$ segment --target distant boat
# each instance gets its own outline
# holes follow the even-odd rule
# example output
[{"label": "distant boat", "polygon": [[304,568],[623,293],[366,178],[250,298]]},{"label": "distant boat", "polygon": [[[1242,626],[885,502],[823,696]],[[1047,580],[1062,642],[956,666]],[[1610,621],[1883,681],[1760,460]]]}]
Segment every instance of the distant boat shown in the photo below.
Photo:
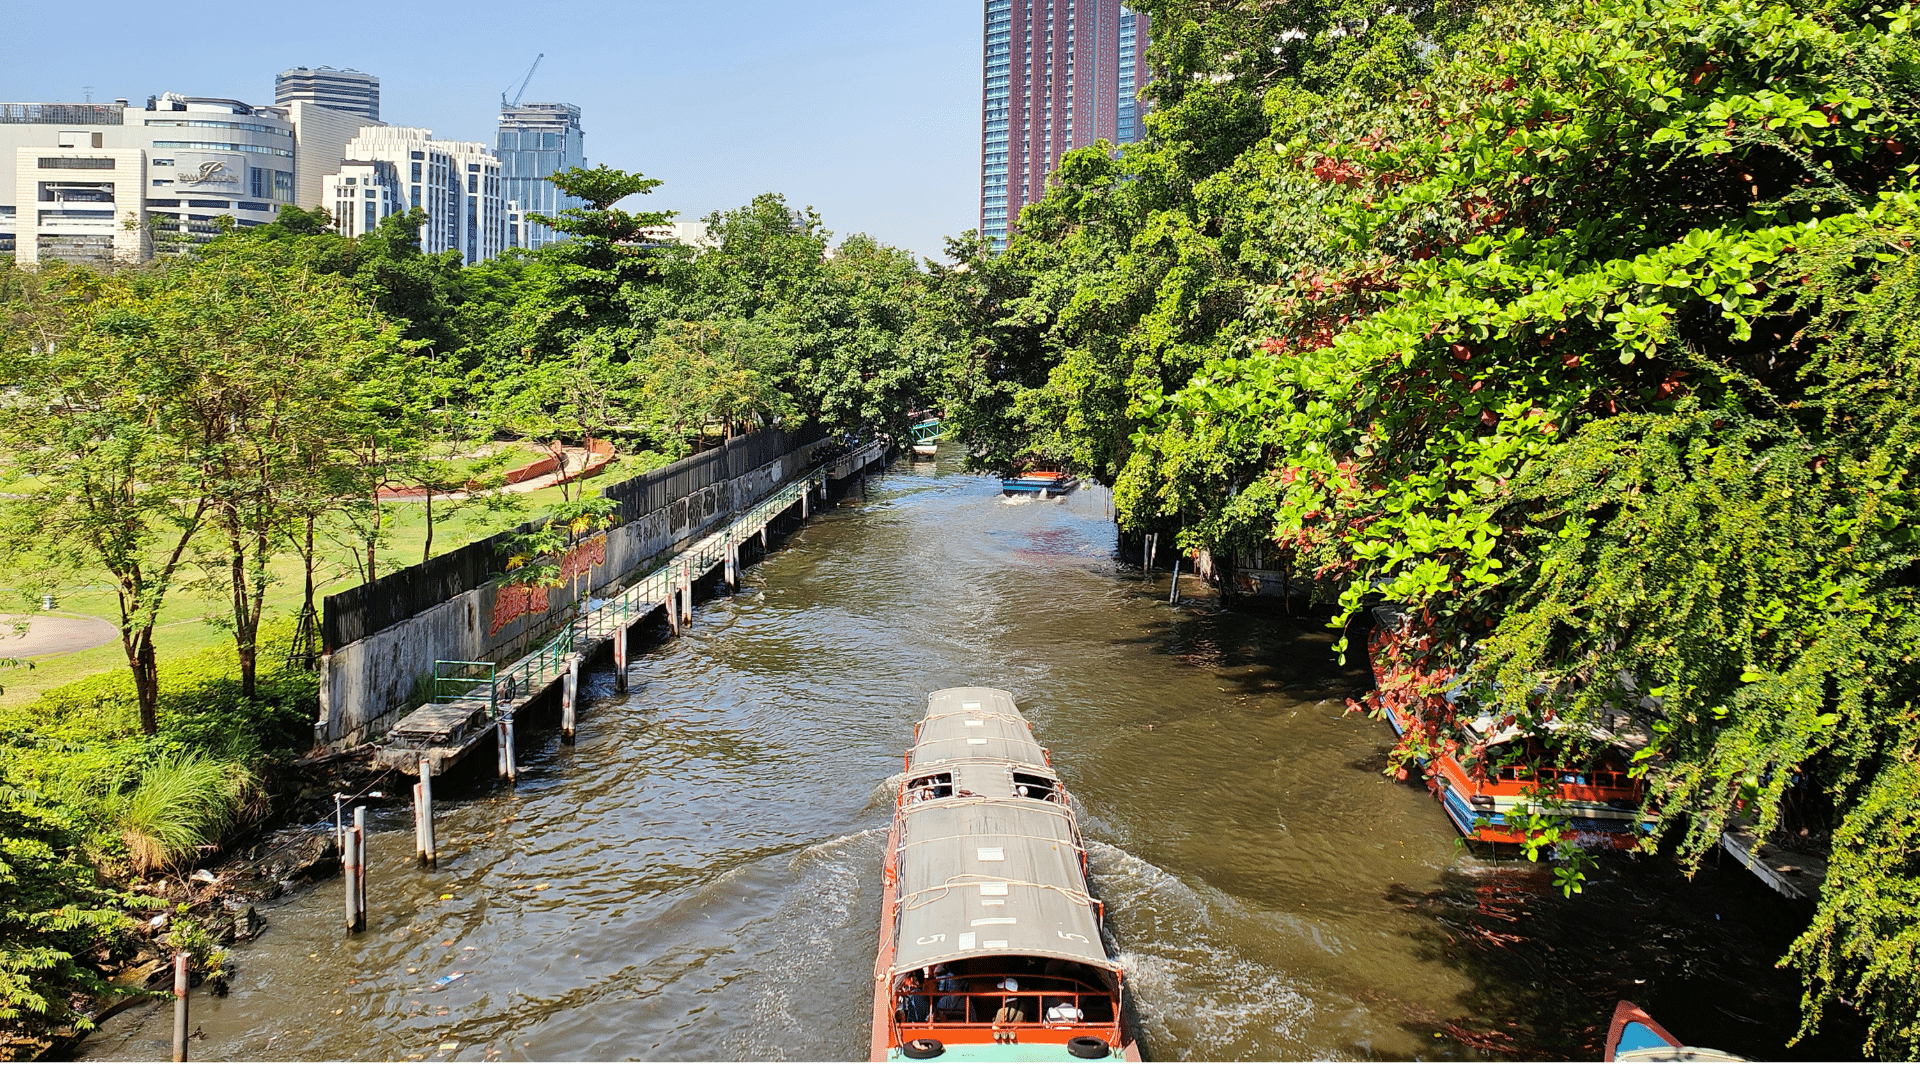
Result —
[{"label": "distant boat", "polygon": [[1080,482],[1078,478],[1062,471],[1030,471],[1013,478],[1003,479],[1003,493],[1008,496],[1027,495],[1039,495],[1045,497],[1063,496],[1076,488]]},{"label": "distant boat", "polygon": [[1736,1062],[1748,1060],[1720,1050],[1684,1045],[1632,1002],[1623,1000],[1618,1002],[1610,1024],[1603,1062],[1713,1061]]},{"label": "distant boat", "polygon": [[926,419],[914,424],[911,430],[912,450],[915,455],[931,457],[936,455],[939,441],[944,437],[943,420],[937,417]]}]

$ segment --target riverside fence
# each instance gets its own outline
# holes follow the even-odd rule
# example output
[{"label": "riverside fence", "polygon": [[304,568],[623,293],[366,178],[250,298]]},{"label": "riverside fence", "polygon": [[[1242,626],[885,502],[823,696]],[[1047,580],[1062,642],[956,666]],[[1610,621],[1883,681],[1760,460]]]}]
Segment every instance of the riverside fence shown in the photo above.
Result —
[{"label": "riverside fence", "polygon": [[[506,568],[500,541],[544,527],[546,518],[524,524],[323,599],[321,639],[329,652],[393,626],[489,582]],[[768,429],[730,439],[725,444],[602,489],[601,495],[619,504],[622,521],[634,521],[704,488],[744,475],[823,438],[816,425],[809,424],[796,432]]]}]

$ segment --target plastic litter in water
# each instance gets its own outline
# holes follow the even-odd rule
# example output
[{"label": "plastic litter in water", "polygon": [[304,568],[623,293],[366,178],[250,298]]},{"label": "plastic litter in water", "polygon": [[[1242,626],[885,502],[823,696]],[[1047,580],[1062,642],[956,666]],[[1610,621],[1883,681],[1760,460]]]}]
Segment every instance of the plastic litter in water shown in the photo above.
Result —
[{"label": "plastic litter in water", "polygon": [[432,985],[433,989],[441,989],[462,978],[467,974],[461,971],[456,971],[436,979]]}]

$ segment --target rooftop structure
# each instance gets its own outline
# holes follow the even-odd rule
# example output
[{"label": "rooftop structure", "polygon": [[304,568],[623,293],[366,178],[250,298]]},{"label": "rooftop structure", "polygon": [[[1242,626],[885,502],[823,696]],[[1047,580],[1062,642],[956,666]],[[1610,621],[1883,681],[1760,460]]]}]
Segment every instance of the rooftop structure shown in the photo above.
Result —
[{"label": "rooftop structure", "polygon": [[322,66],[317,68],[296,67],[281,72],[275,79],[275,104],[283,106],[302,101],[343,112],[352,113],[375,122],[380,120],[380,83],[378,77],[350,69],[338,69]]}]

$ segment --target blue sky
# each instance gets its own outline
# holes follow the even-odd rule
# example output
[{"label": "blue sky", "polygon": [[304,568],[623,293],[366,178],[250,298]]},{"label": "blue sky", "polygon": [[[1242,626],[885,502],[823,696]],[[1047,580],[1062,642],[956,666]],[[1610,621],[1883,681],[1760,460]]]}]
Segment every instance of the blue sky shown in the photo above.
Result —
[{"label": "blue sky", "polygon": [[659,176],[666,183],[639,203],[691,213],[741,205],[759,192],[782,191],[795,206],[814,205],[837,237],[860,231],[928,257],[939,257],[943,238],[977,225],[981,10],[980,0],[864,0],[808,5],[764,2],[500,3],[224,5],[167,16],[151,5],[111,1],[87,7],[84,28],[61,3],[9,5],[12,35],[0,73],[0,101],[80,101],[89,85],[95,102],[124,97],[137,104],[163,90],[271,104],[274,74],[295,65],[352,67],[381,77],[384,121],[432,128],[438,136],[491,143],[501,90],[516,86],[537,53],[547,54],[527,91],[527,100],[563,100],[582,106],[588,159]]}]

